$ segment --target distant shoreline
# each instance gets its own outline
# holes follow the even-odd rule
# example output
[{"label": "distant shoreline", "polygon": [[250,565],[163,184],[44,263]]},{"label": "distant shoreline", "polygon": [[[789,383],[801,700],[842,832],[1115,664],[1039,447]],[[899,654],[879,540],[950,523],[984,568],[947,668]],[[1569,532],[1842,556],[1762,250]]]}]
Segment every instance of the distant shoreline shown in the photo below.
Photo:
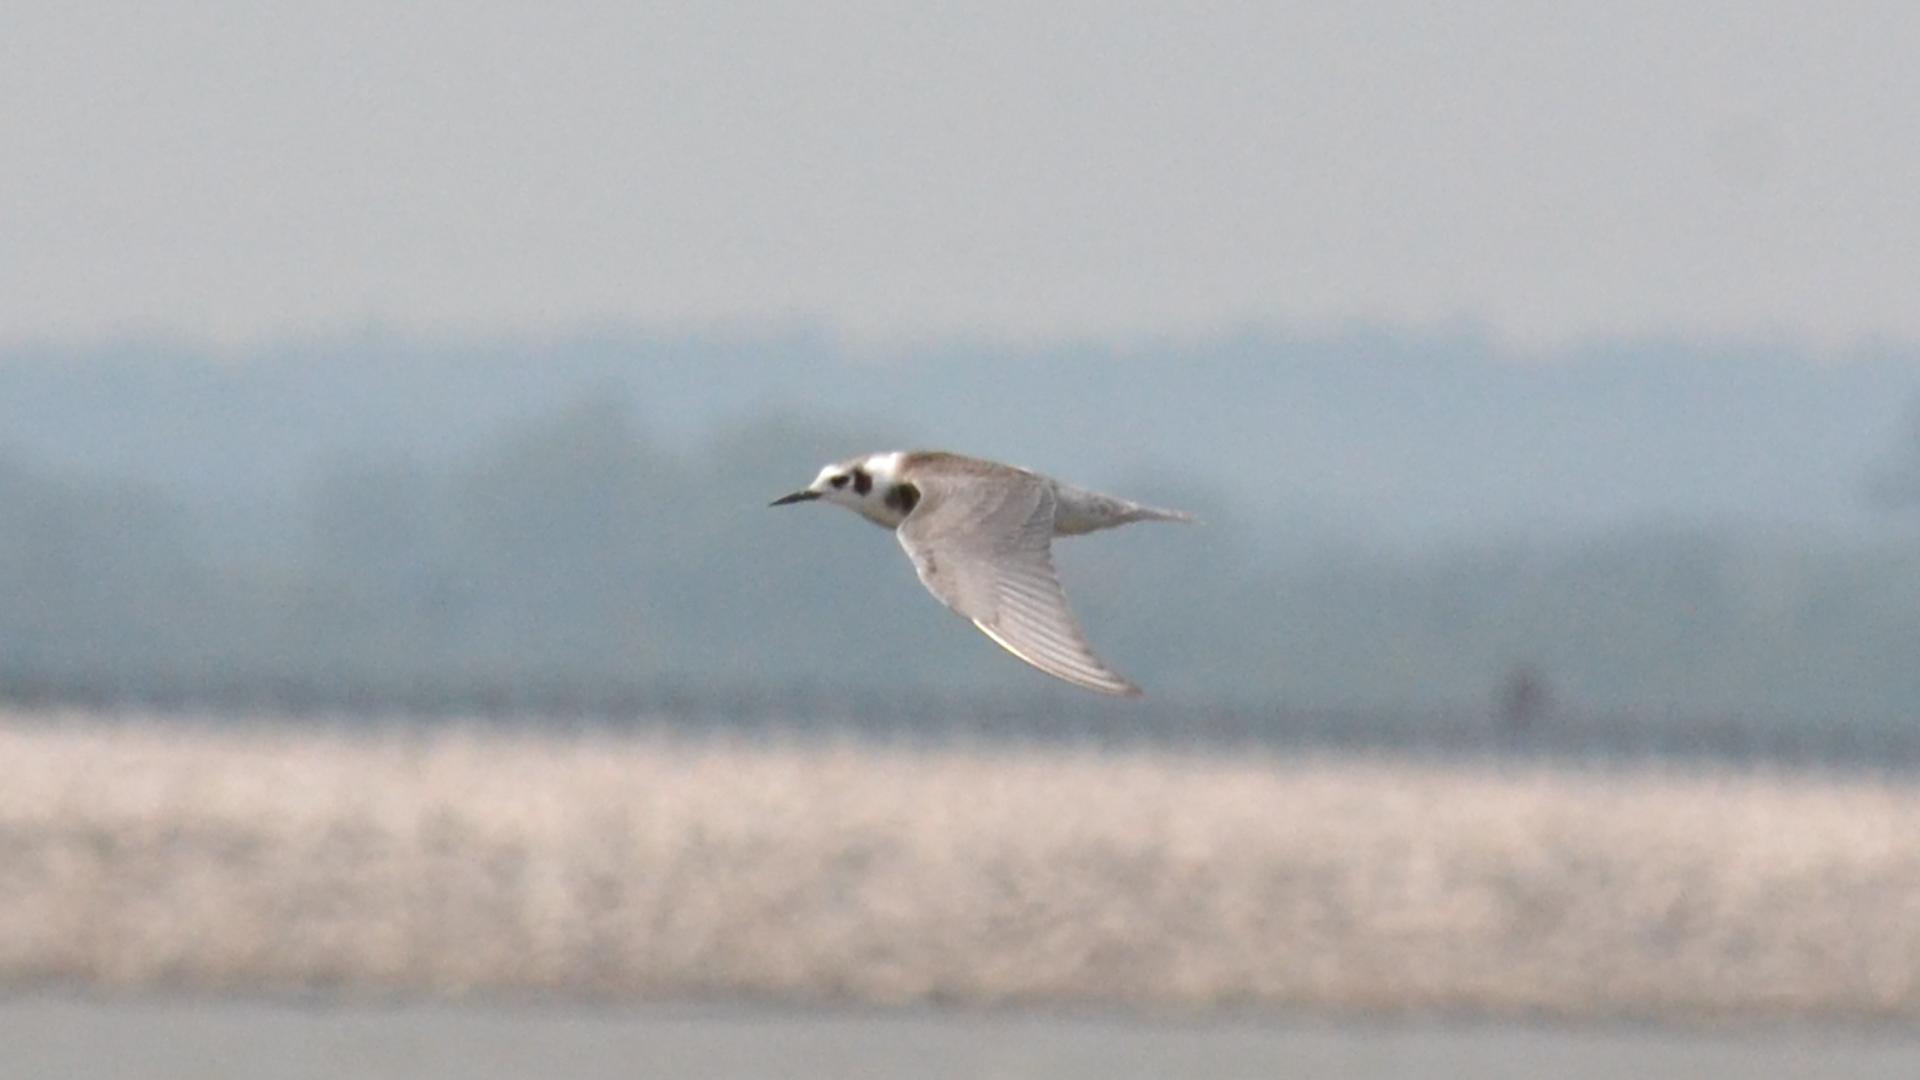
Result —
[{"label": "distant shoreline", "polygon": [[474,724],[507,729],[703,736],[839,737],[938,745],[979,741],[1033,745],[1213,752],[1335,753],[1443,760],[1841,770],[1901,775],[1920,772],[1920,727],[1837,726],[1786,715],[1560,710],[1518,728],[1493,707],[1443,706],[1421,709],[1339,709],[1181,699],[1160,694],[1116,708],[1111,701],[1075,691],[997,694],[919,689],[907,694],[844,687],[775,685],[734,689],[652,683],[615,686],[465,682],[356,683],[350,680],[230,679],[127,675],[111,679],[62,678],[0,669],[0,711],[42,715],[69,713],[112,723],[121,716],[240,726],[323,722],[373,732]]}]

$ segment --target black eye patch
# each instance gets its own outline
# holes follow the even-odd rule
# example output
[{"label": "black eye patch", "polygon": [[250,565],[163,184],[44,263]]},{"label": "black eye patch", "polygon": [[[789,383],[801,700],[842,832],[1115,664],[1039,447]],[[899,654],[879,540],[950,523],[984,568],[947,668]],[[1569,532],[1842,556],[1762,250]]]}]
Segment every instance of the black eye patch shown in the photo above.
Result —
[{"label": "black eye patch", "polygon": [[855,491],[863,496],[871,491],[873,484],[872,476],[863,469],[855,469],[852,473]]},{"label": "black eye patch", "polygon": [[831,486],[837,489],[845,487],[849,478],[845,475],[836,475],[831,478],[829,482]]}]

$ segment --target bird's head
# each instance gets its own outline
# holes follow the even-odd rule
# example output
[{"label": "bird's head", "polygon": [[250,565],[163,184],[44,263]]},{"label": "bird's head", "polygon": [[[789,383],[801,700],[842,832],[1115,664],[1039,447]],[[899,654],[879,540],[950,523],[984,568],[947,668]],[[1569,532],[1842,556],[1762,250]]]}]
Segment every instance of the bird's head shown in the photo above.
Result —
[{"label": "bird's head", "polygon": [[807,487],[775,500],[769,505],[782,506],[807,501],[822,500],[846,507],[877,523],[890,528],[898,526],[917,499],[917,493],[899,477],[900,452],[867,455],[825,466]]}]

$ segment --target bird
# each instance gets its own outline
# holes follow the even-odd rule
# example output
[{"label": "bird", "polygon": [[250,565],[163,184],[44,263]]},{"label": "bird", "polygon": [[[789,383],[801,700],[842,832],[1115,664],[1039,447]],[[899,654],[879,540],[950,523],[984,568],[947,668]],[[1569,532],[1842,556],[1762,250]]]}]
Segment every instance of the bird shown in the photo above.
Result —
[{"label": "bird", "polygon": [[895,533],[926,589],[1015,657],[1046,674],[1085,689],[1116,696],[1139,697],[1143,691],[1094,654],[1072,612],[1051,561],[1051,540],[1143,521],[1193,522],[1192,515],[1086,490],[1024,468],[943,451],[919,450],[872,453],[824,466],[809,486],[772,501],[774,507],[819,500],[842,506]]}]

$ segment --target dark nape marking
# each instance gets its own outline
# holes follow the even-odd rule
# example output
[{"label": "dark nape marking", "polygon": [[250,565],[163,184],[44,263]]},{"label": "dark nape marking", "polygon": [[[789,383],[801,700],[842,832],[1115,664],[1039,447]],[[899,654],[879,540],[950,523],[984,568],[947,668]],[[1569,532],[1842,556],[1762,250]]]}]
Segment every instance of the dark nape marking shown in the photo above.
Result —
[{"label": "dark nape marking", "polygon": [[863,496],[871,491],[873,483],[871,475],[862,468],[855,468],[852,473],[854,486],[857,493]]},{"label": "dark nape marking", "polygon": [[920,494],[916,486],[910,483],[900,483],[889,488],[884,497],[885,505],[903,515],[911,513],[919,500]]}]

